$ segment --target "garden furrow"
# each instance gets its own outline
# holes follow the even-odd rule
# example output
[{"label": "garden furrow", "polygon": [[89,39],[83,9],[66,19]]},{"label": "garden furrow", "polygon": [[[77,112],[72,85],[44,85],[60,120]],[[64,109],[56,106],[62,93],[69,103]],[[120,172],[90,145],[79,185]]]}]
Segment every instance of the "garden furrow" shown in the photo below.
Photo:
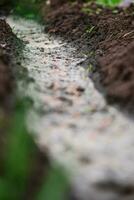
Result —
[{"label": "garden furrow", "polygon": [[[78,191],[78,195],[85,200],[116,200],[123,199],[123,192],[127,188],[134,187],[134,158],[133,154],[134,150],[134,125],[133,121],[125,116],[115,108],[108,105],[102,95],[96,89],[92,81],[88,76],[89,72],[84,69],[81,64],[86,59],[85,55],[76,51],[75,47],[59,39],[50,36],[44,32],[44,27],[33,21],[10,17],[7,20],[10,25],[19,38],[25,42],[25,46],[21,60],[21,65],[27,69],[29,75],[34,81],[28,84],[19,83],[21,95],[28,96],[34,101],[34,108],[30,112],[28,116],[28,125],[29,129],[36,134],[39,144],[42,148],[47,149],[52,159],[61,163],[65,168],[71,172],[72,176],[72,182],[75,182],[75,186]],[[125,195],[134,196],[133,192]]]}]

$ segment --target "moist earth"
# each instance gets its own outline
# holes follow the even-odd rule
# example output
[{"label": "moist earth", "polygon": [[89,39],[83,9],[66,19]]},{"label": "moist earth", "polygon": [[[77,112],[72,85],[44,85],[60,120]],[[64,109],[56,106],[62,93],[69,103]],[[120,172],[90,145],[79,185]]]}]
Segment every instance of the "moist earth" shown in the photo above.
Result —
[{"label": "moist earth", "polygon": [[49,13],[45,19],[48,24],[47,29],[49,33],[59,35],[69,40],[73,40],[79,47],[79,49],[84,51],[84,47],[88,53],[90,52],[89,58],[89,62],[94,65],[95,69],[100,72],[100,84],[104,87],[108,101],[113,103],[118,102],[124,106],[128,106],[132,107],[134,103],[134,95],[133,90],[134,78],[134,62],[133,57],[134,41],[134,17],[133,13],[134,7],[132,4],[129,8],[123,10],[118,8],[112,9],[107,9],[92,3],[89,4],[65,4],[55,10],[55,9],[50,8]]},{"label": "moist earth", "polygon": [[1,107],[6,109],[9,108],[12,100],[13,87],[14,83],[12,71],[12,60],[13,48],[14,48],[12,43],[15,38],[15,36],[12,31],[10,27],[6,22],[4,19],[0,19],[0,56],[0,104]]}]

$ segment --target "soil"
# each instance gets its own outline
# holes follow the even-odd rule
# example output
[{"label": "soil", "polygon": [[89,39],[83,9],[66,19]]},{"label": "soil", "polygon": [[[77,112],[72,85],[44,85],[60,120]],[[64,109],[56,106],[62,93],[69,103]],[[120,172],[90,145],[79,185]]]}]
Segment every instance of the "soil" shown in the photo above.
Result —
[{"label": "soil", "polygon": [[118,8],[112,10],[104,8],[93,3],[83,5],[79,3],[80,4],[65,4],[54,9],[49,9],[49,13],[45,18],[48,25],[47,30],[50,34],[54,34],[59,35],[67,39],[72,40],[78,45],[80,50],[86,50],[89,54],[89,62],[97,67],[96,68],[100,73],[101,84],[104,88],[106,92],[107,99],[111,102],[119,102],[126,106],[134,104],[134,95],[133,91],[134,83],[134,61],[133,57],[134,47],[134,13],[133,15],[134,6],[132,5],[128,8],[123,10]]},{"label": "soil", "polygon": [[3,108],[7,110],[10,106],[12,101],[12,95],[15,85],[14,87],[14,83],[12,71],[12,56],[14,47],[13,47],[12,43],[15,38],[14,34],[13,34],[11,29],[4,19],[0,19],[0,39],[1,37],[0,46],[0,83],[0,104],[1,108]]}]

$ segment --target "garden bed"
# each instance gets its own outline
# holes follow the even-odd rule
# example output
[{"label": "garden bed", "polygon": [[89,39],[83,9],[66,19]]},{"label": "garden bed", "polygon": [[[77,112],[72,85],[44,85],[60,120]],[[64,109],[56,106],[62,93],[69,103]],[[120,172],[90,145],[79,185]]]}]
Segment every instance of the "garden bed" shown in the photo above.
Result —
[{"label": "garden bed", "polygon": [[88,52],[89,56],[89,62],[95,66],[96,66],[96,70],[100,72],[101,84],[103,85],[107,95],[109,102],[120,102],[124,106],[129,106],[134,104],[134,60],[133,56],[134,46],[133,39],[134,41],[134,16],[133,14],[134,6],[131,5],[128,9],[107,9],[97,5],[90,3],[88,4],[65,4],[61,6],[56,9],[50,8],[49,13],[45,19],[48,24],[47,29],[50,34],[55,34],[63,37],[68,40],[72,40],[78,45],[79,49]]}]

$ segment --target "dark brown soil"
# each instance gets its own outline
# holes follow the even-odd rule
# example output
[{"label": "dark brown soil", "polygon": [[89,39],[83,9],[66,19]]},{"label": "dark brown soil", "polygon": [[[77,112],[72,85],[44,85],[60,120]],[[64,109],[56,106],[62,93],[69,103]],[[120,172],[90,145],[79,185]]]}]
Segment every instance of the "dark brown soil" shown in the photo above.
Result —
[{"label": "dark brown soil", "polygon": [[12,58],[13,48],[12,41],[13,41],[15,37],[11,29],[7,23],[2,19],[0,19],[0,56],[0,107],[5,109],[9,108],[12,101],[12,95],[14,88],[14,83],[12,71]]},{"label": "dark brown soil", "polygon": [[[49,33],[54,33],[57,35],[63,36],[64,38],[74,40],[78,40],[79,38],[83,38],[83,33],[84,35],[88,24],[91,25],[92,22],[91,19],[87,18],[87,15],[81,12],[82,6],[82,4],[76,4],[72,5],[68,4],[64,4],[64,5],[55,9],[48,9],[47,12],[48,12],[47,17],[45,14],[45,19],[47,22],[48,26],[47,27],[47,31],[48,29]],[[46,10],[44,11],[43,9],[43,11],[46,15]]]},{"label": "dark brown soil", "polygon": [[[129,102],[131,105],[134,104],[134,43],[129,44],[125,50],[125,48],[117,54],[115,56],[113,53],[112,57],[108,56],[107,57],[105,60],[103,57],[100,63],[101,63],[102,83],[106,88],[109,98],[109,100],[112,100],[114,98],[116,100],[126,104]],[[111,63],[110,61],[111,59]]]},{"label": "dark brown soil", "polygon": [[[134,105],[134,60],[133,56],[134,50],[134,11],[134,6],[130,6],[129,8],[124,10],[118,9],[112,10],[103,8],[92,3],[88,5],[76,4],[65,4],[57,9],[53,9],[49,10],[49,14],[45,18],[48,23],[47,29],[49,33],[54,33],[63,37],[67,39],[71,39],[78,44],[79,48],[83,50],[85,46],[90,55],[89,59],[92,63],[92,56],[93,56],[97,65],[97,69],[100,73],[101,77],[101,83],[104,87],[108,98],[111,102],[117,102],[117,99],[122,105],[122,103]],[[84,11],[85,9],[86,13]]]}]

